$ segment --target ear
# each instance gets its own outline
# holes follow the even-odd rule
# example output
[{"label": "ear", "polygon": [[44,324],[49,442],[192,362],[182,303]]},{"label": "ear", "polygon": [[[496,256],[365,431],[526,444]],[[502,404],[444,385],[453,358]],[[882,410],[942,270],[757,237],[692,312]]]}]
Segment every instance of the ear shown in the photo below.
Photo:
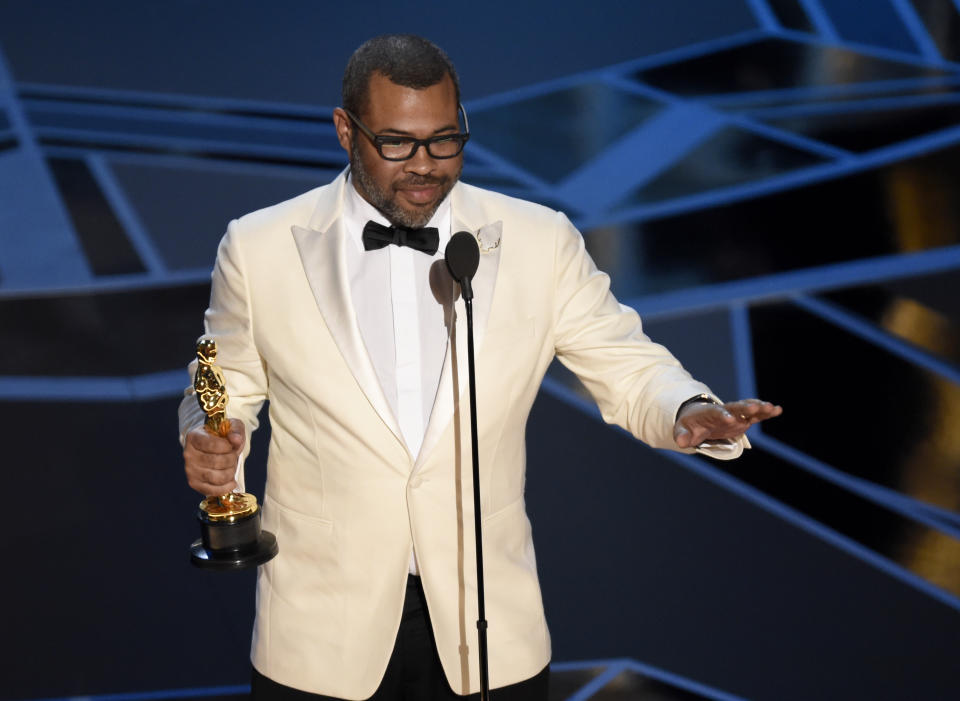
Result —
[{"label": "ear", "polygon": [[349,117],[343,109],[338,107],[333,110],[333,119],[338,141],[341,146],[349,155],[351,151],[352,122]]}]

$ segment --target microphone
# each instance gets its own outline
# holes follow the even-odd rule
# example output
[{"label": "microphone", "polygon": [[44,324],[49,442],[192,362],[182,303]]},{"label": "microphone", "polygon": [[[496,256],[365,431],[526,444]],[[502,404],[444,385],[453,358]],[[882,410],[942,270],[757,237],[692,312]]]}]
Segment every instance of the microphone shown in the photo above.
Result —
[{"label": "microphone", "polygon": [[476,272],[479,262],[479,248],[475,237],[466,230],[453,234],[445,249],[445,261],[452,276],[460,285],[464,301],[473,299],[471,280]]},{"label": "microphone", "polygon": [[479,246],[474,236],[466,231],[454,233],[445,249],[445,260],[451,275],[460,285],[466,313],[467,327],[467,345],[472,459],[473,488],[478,617],[477,623],[480,676],[480,701],[489,701],[489,683],[487,637],[488,624],[485,617],[485,596],[484,591],[481,505],[476,395],[475,361],[471,278],[476,274],[479,263]]}]

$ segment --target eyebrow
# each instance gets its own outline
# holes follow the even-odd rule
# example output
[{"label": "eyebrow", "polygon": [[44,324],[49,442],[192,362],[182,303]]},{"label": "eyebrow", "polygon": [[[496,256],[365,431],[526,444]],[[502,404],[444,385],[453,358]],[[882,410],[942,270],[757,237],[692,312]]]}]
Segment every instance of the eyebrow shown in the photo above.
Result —
[{"label": "eyebrow", "polygon": [[[412,138],[416,138],[412,133],[407,131],[391,128],[388,127],[378,132],[373,132],[380,135],[385,134],[390,134]],[[449,131],[455,131],[459,132],[459,124],[455,125],[447,125],[434,130],[431,135],[435,135]]]}]

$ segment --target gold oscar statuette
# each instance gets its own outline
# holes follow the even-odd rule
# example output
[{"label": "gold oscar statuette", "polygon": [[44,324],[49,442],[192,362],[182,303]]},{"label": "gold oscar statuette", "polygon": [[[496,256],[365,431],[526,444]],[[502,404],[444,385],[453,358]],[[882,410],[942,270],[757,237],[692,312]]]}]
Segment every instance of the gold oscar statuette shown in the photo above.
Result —
[{"label": "gold oscar statuette", "polygon": [[[207,497],[199,504],[197,516],[201,529],[201,538],[191,544],[191,563],[203,569],[224,570],[244,569],[266,563],[278,553],[278,546],[274,534],[261,530],[261,515],[255,495],[239,492],[232,492],[224,495]],[[228,396],[222,371],[215,363],[217,354],[216,341],[203,335],[196,343],[198,365],[194,380],[195,397],[206,416],[204,428],[211,433],[224,437],[229,434],[230,422],[226,415]]]}]

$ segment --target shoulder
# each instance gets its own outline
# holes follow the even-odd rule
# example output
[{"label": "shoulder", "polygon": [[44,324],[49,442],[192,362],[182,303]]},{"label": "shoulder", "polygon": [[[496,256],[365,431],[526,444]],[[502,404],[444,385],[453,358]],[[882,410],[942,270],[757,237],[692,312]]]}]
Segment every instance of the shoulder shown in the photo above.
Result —
[{"label": "shoulder", "polygon": [[487,225],[499,223],[503,242],[510,242],[510,247],[518,250],[531,247],[542,252],[547,247],[554,247],[571,235],[576,237],[580,235],[563,213],[543,205],[463,183],[459,183],[455,191],[457,196],[454,202],[454,215],[470,229],[475,231]]},{"label": "shoulder", "polygon": [[328,213],[335,216],[340,207],[343,174],[331,182],[276,204],[253,211],[230,221],[220,246],[220,254],[226,249],[241,249],[255,256],[266,255],[285,250],[293,244],[292,227],[310,228],[317,223],[319,214]]},{"label": "shoulder", "polygon": [[505,216],[521,217],[542,220],[540,221],[554,220],[563,214],[558,211],[537,203],[507,195],[468,184],[461,181],[457,186],[462,201],[481,207],[493,213],[498,212]]}]

